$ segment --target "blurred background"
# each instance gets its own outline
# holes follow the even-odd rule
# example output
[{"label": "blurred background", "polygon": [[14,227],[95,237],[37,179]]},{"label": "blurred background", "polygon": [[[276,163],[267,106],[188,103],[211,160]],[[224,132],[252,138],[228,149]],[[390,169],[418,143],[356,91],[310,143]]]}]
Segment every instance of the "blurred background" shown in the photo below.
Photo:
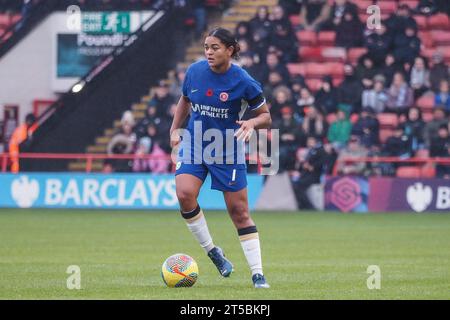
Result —
[{"label": "blurred background", "polygon": [[[187,66],[203,57],[203,41],[208,29],[221,26],[233,31],[241,47],[239,64],[261,83],[273,118],[273,127],[280,130],[279,171],[275,176],[259,176],[263,165],[257,154],[247,154],[247,160],[257,159],[248,165],[249,177],[250,205],[252,209],[367,211],[450,211],[450,96],[449,89],[450,41],[449,2],[444,0],[352,0],[122,0],[81,1],[33,0],[18,1],[0,0],[0,177],[4,190],[0,198],[0,207],[102,207],[174,209],[177,201],[130,199],[113,203],[107,199],[120,197],[120,178],[135,186],[142,177],[167,183],[167,197],[171,198],[174,167],[170,157],[169,130]],[[205,208],[225,209],[214,196],[203,201]],[[15,188],[20,192],[36,194],[24,199],[9,192]],[[105,197],[96,202],[93,195],[104,186]],[[81,195],[79,199],[72,194],[71,180]],[[129,194],[137,187],[124,187]],[[115,184],[106,184],[108,178],[115,179]],[[62,193],[59,202],[55,189]]]}]

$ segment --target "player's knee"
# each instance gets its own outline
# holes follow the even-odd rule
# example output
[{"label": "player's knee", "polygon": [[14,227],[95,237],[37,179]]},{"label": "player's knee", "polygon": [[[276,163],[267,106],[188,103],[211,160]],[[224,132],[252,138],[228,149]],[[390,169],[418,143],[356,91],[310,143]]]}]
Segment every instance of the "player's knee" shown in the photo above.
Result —
[{"label": "player's knee", "polygon": [[182,189],[177,189],[176,192],[177,197],[180,203],[188,203],[194,201],[196,201],[196,197],[195,193],[190,190]]},{"label": "player's knee", "polygon": [[243,205],[234,205],[231,209],[231,214],[235,223],[239,225],[243,225],[247,224],[248,221],[249,223],[250,217],[248,211],[247,206]]}]

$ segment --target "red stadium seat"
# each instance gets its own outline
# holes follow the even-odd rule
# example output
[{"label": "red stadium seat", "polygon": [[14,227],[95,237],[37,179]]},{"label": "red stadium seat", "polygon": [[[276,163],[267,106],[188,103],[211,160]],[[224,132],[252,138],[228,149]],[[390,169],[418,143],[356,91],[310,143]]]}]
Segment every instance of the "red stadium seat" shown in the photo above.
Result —
[{"label": "red stadium seat", "polygon": [[320,47],[311,47],[307,46],[305,47],[300,47],[299,51],[300,61],[305,62],[319,62],[323,60],[322,55],[322,48]]},{"label": "red stadium seat", "polygon": [[378,1],[377,4],[380,8],[381,12],[381,14],[389,14],[394,13],[397,9],[397,3],[394,1]]},{"label": "red stadium seat", "polygon": [[379,134],[379,139],[382,144],[384,144],[388,138],[392,136],[394,131],[395,130],[389,129],[380,129]]},{"label": "red stadium seat", "polygon": [[416,104],[422,111],[428,109],[432,109],[434,108],[435,100],[434,95],[428,95],[428,94],[419,98],[416,102]]},{"label": "red stadium seat", "polygon": [[402,166],[397,169],[396,175],[397,177],[410,178],[417,178],[421,177],[421,170],[419,167],[415,166]]},{"label": "red stadium seat", "polygon": [[301,30],[303,31],[298,31],[296,32],[296,36],[299,42],[300,46],[315,46],[317,41],[317,39],[316,32],[307,30]]},{"label": "red stadium seat", "polygon": [[328,64],[311,62],[312,63],[306,63],[305,67],[306,69],[306,77],[311,78],[321,78],[324,76],[329,74],[329,68]]},{"label": "red stadium seat", "polygon": [[321,46],[326,46],[333,47],[335,44],[336,33],[333,31],[321,31],[323,32],[319,32],[317,39],[318,39],[318,44]]},{"label": "red stadium seat", "polygon": [[6,27],[10,25],[11,21],[10,15],[6,14],[0,14],[0,26]]},{"label": "red stadium seat", "polygon": [[297,75],[299,74],[304,76],[306,74],[305,69],[305,64],[301,63],[288,63],[287,66],[287,68],[290,74],[293,75]]},{"label": "red stadium seat", "polygon": [[359,10],[359,13],[364,14],[362,13],[366,13],[368,7],[372,5],[373,3],[373,1],[371,0],[359,0],[357,1],[353,1],[357,6]]},{"label": "red stadium seat", "polygon": [[433,43],[437,46],[443,46],[450,45],[450,31],[434,30],[430,32],[433,40]]},{"label": "red stadium seat", "polygon": [[322,55],[323,61],[328,62],[342,62],[346,61],[347,57],[347,54],[345,49],[344,48],[336,47],[324,47],[326,48],[322,48]]},{"label": "red stadium seat", "polygon": [[417,24],[419,30],[420,30],[424,31],[428,29],[428,22],[426,17],[418,15],[414,16],[413,16]]},{"label": "red stadium seat", "polygon": [[436,170],[434,165],[430,164],[425,164],[421,169],[421,177],[426,178],[434,178],[436,175]]},{"label": "red stadium seat", "polygon": [[326,64],[328,69],[328,73],[337,78],[343,78],[344,76],[344,64],[339,62],[329,62],[327,63]]},{"label": "red stadium seat", "polygon": [[400,4],[404,4],[409,5],[407,6],[411,9],[413,9],[417,8],[419,1],[420,0],[401,0],[400,3]]},{"label": "red stadium seat", "polygon": [[428,27],[432,30],[440,29],[449,31],[450,27],[449,17],[445,14],[440,13],[429,17],[427,23],[428,23]]},{"label": "red stadium seat", "polygon": [[356,64],[359,58],[366,53],[367,53],[368,49],[366,48],[350,48],[347,53],[347,57],[351,64]]},{"label": "red stadium seat", "polygon": [[419,37],[423,45],[427,48],[432,48],[434,47],[434,43],[433,38],[430,32],[428,31],[419,31],[418,33],[418,37]]},{"label": "red stadium seat", "polygon": [[377,118],[379,122],[381,130],[382,129],[393,129],[396,127],[397,127],[399,120],[397,115],[396,114],[388,113],[381,113],[377,115]]}]

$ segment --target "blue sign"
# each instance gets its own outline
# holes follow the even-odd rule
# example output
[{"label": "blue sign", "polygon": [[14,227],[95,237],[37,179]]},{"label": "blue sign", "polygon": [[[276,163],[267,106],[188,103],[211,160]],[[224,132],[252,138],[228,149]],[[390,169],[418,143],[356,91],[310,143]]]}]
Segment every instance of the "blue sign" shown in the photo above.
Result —
[{"label": "blue sign", "polygon": [[[175,186],[175,177],[171,174],[158,175],[146,174],[80,174],[58,173],[32,173],[28,174],[0,174],[0,207],[17,208],[87,208],[110,209],[179,209]],[[210,189],[211,183],[210,177],[208,176],[201,190],[198,202],[205,209],[226,209],[222,193],[218,191]],[[248,189],[249,209],[254,208],[263,187],[263,176],[249,174],[247,178],[248,182]]]}]

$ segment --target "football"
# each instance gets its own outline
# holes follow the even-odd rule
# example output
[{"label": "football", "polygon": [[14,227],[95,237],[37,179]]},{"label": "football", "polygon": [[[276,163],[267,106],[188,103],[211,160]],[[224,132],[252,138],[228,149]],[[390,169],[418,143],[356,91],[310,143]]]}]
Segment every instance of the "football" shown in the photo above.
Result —
[{"label": "football", "polygon": [[163,264],[161,273],[164,283],[169,287],[192,287],[196,283],[198,276],[198,266],[196,262],[193,258],[185,254],[179,253],[171,256],[166,259]]}]

